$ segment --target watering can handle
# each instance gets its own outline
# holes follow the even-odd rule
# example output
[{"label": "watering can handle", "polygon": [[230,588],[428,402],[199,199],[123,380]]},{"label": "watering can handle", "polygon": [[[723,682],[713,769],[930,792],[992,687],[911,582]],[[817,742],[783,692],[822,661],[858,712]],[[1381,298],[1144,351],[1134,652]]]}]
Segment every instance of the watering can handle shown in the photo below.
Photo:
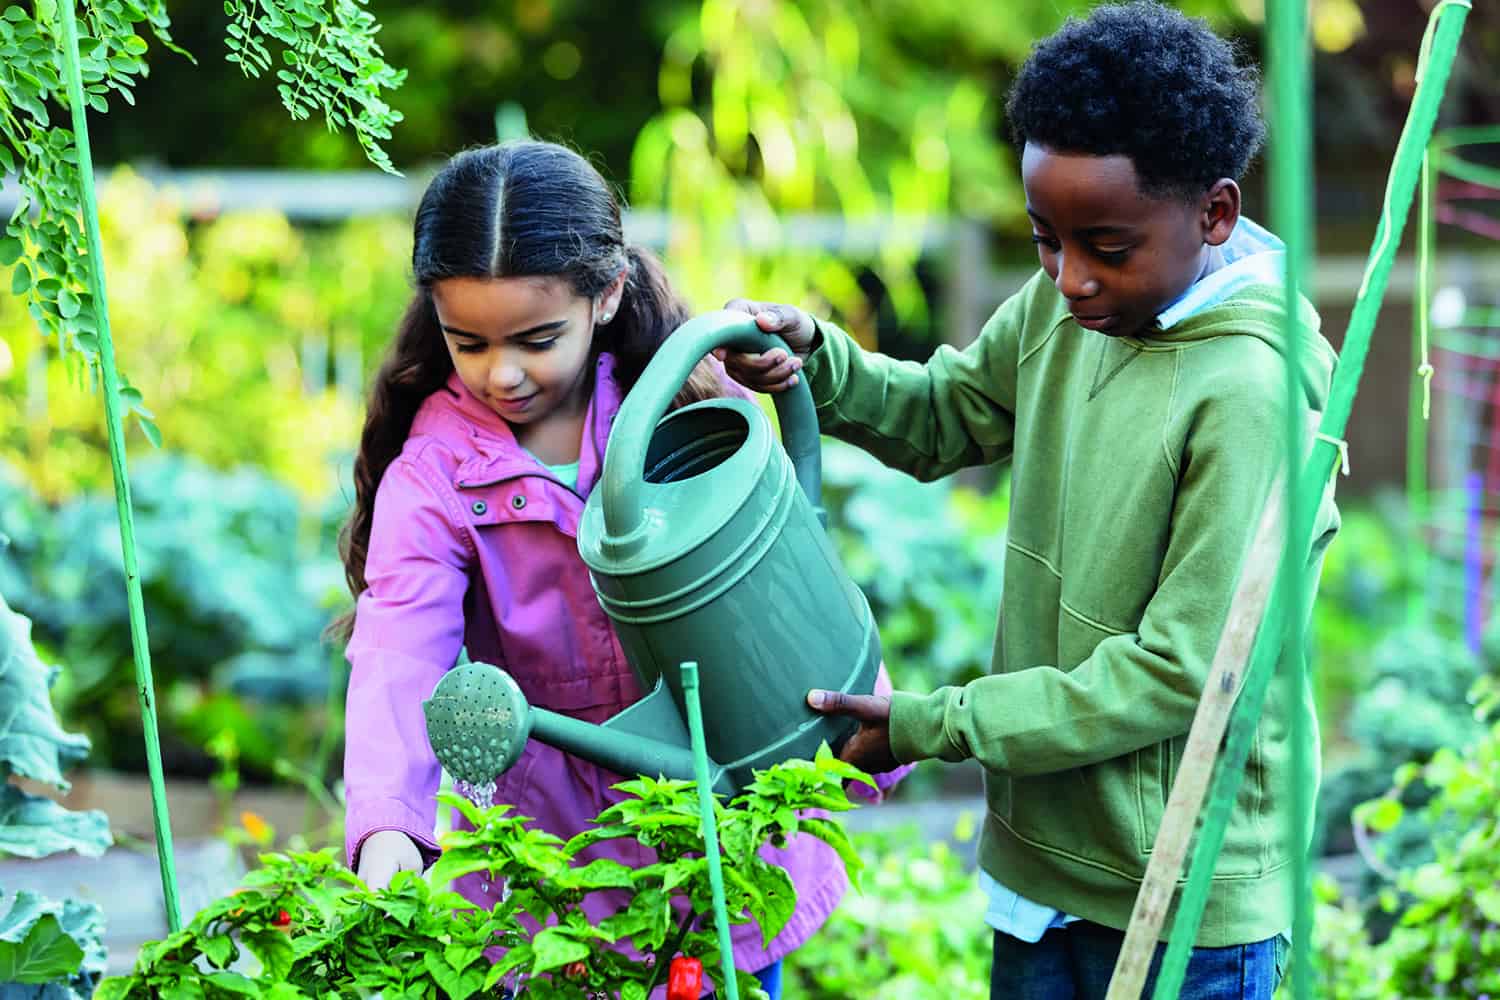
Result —
[{"label": "watering can handle", "polygon": [[[654,430],[694,367],[711,351],[723,347],[756,354],[779,347],[792,353],[781,337],[761,331],[751,315],[722,310],[699,315],[680,326],[665,340],[622,405],[608,441],[602,483],[606,532],[613,537],[627,536],[640,525],[646,456]],[[805,379],[799,379],[795,387],[773,395],[784,447],[792,462],[798,482],[811,505],[821,513],[821,451],[816,413]]]}]

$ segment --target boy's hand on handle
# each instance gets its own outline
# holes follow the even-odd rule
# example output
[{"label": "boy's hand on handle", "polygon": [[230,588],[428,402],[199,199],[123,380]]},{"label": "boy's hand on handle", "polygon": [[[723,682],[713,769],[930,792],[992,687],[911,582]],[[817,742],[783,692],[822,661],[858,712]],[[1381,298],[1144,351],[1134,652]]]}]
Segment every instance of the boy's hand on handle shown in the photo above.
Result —
[{"label": "boy's hand on handle", "polygon": [[807,702],[810,707],[823,714],[849,716],[860,721],[860,727],[848,740],[839,754],[840,758],[870,774],[886,773],[902,766],[895,757],[890,742],[889,725],[891,701],[890,696],[874,695],[853,695],[841,692],[814,689],[808,693]]},{"label": "boy's hand on handle", "polygon": [[746,353],[722,349],[713,352],[723,363],[728,374],[738,382],[753,390],[766,393],[783,391],[795,385],[804,360],[811,351],[816,331],[812,318],[804,311],[793,306],[752,301],[743,298],[730,300],[725,306],[726,310],[743,312],[754,316],[760,329],[780,336],[792,350],[792,355],[778,348],[764,353]]},{"label": "boy's hand on handle", "polygon": [[423,870],[422,856],[415,842],[406,834],[397,830],[380,830],[368,836],[360,848],[357,876],[372,890],[385,889],[398,871],[411,871],[419,873]]}]

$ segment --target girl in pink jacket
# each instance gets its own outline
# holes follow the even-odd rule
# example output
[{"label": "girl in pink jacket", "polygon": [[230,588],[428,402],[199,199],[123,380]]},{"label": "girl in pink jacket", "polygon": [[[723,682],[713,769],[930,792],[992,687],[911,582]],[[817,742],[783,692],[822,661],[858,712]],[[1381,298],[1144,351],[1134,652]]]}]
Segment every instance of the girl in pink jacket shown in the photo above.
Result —
[{"label": "girl in pink jacket", "polygon": [[[355,469],[356,502],[343,539],[347,579],[357,601],[347,656],[352,669],[347,699],[346,846],[349,862],[371,886],[384,886],[397,870],[421,870],[438,854],[433,835],[440,768],[427,740],[421,704],[465,647],[472,660],[495,663],[511,673],[531,704],[598,724],[643,696],[594,592],[575,543],[585,499],[599,478],[609,430],[623,398],[662,341],[690,315],[650,254],[624,243],[618,203],[599,173],[580,156],[552,143],[520,141],[460,153],[432,179],[415,217],[413,263],[416,291],[373,386]],[[495,797],[566,840],[621,796],[609,787],[622,777],[533,740],[517,764],[499,779]],[[763,855],[787,870],[798,891],[797,911],[768,948],[753,923],[734,929],[736,967],[755,971],[774,998],[779,995],[780,960],[820,927],[848,887],[842,862],[823,842],[805,835]],[[707,358],[680,392],[676,405],[740,390]],[[652,860],[640,846],[607,840],[585,854],[642,866]],[[498,889],[475,879],[460,882],[459,891],[480,903],[498,900]],[[584,902],[592,920],[613,912],[622,900],[594,892]],[[877,778],[884,789],[900,772]]]}]

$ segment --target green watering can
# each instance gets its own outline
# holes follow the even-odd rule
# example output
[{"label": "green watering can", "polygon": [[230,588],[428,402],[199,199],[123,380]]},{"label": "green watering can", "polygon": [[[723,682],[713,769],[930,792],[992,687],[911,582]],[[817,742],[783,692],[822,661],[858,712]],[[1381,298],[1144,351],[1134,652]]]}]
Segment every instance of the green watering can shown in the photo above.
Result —
[{"label": "green watering can", "polygon": [[619,773],[691,779],[695,776],[679,668],[686,662],[698,663],[706,741],[714,789],[731,795],[752,781],[753,772],[791,758],[810,758],[825,740],[837,751],[858,726],[853,720],[816,714],[804,704],[809,688],[870,693],[881,661],[879,638],[867,601],[842,568],[822,524],[818,425],[806,381],[774,396],[784,449],[758,406],[740,399],[710,399],[662,416],[696,363],[717,347],[757,353],[787,345],[742,313],[722,311],[694,317],[666,340],[620,408],[608,445],[601,480],[587,502],[578,536],[578,548],[635,675],[649,694],[600,726],[529,706],[514,679],[489,664],[465,664],[447,673],[424,706],[429,737],[438,758],[466,794],[483,802],[493,793],[495,777],[514,764],[531,737]]}]

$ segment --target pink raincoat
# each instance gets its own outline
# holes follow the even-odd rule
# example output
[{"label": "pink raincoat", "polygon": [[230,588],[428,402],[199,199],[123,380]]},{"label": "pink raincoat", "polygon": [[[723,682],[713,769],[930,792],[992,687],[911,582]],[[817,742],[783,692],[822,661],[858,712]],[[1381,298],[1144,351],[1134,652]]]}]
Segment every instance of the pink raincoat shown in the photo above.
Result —
[{"label": "pink raincoat", "polygon": [[[576,550],[576,536],[586,497],[599,479],[609,430],[622,400],[611,354],[602,354],[583,434],[576,491],[565,486],[518,444],[506,422],[468,392],[455,374],[420,407],[401,454],[387,469],[377,491],[366,569],[368,588],[358,598],[355,628],[346,653],[352,669],[347,698],[346,783],[346,852],[353,866],[364,838],[379,830],[400,830],[414,839],[430,863],[438,852],[433,837],[440,768],[427,740],[421,704],[465,646],[471,660],[497,664],[513,675],[530,704],[596,723],[614,715],[643,696]],[[609,787],[622,777],[533,740],[514,767],[499,778],[495,797],[565,840],[588,826],[595,816],[623,796]],[[803,834],[780,850],[766,847],[761,855],[787,870],[799,895],[794,915],[768,948],[754,923],[734,928],[736,968],[752,971],[767,967],[805,942],[836,906],[849,884],[840,858],[822,842]],[[606,841],[582,853],[584,858],[607,857],[635,867],[650,863],[650,853],[633,842]],[[476,877],[460,880],[455,888],[473,901],[494,903],[500,890]],[[617,910],[624,897],[601,892],[586,897],[584,907],[594,921]],[[876,778],[888,790],[906,771],[902,769]],[[721,375],[728,391],[744,396],[745,391]],[[882,667],[878,691],[891,689]]]}]

